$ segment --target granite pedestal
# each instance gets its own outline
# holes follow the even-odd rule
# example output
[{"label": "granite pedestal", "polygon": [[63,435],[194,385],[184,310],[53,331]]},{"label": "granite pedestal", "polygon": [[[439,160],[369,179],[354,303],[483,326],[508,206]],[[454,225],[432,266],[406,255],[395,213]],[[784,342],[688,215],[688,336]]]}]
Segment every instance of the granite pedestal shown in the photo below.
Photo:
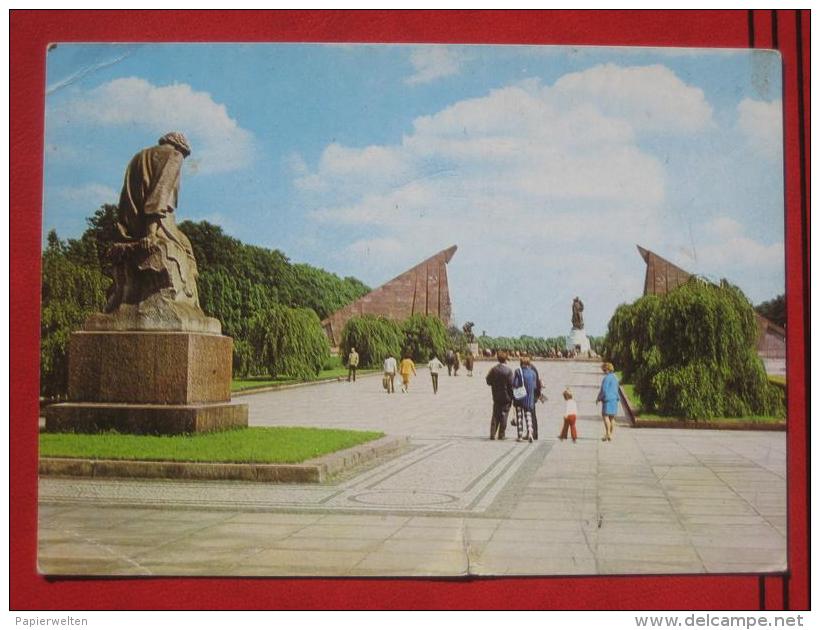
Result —
[{"label": "granite pedestal", "polygon": [[218,430],[247,426],[247,405],[230,403],[232,339],[223,335],[197,332],[149,331],[86,331],[73,332],[70,340],[68,393],[70,402],[54,405],[46,409],[46,429],[50,431],[98,432],[112,429],[126,433],[175,434]]},{"label": "granite pedestal", "polygon": [[580,354],[585,354],[589,352],[591,347],[590,342],[584,330],[584,329],[573,328],[567,338],[566,346],[567,350],[574,351]]}]

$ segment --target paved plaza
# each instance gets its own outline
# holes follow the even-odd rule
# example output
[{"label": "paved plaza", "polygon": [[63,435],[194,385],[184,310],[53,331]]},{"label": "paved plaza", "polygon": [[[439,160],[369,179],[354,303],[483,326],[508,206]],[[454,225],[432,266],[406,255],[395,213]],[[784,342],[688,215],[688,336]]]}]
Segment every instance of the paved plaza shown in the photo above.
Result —
[{"label": "paved plaza", "polygon": [[[515,427],[508,427],[506,441],[488,440],[491,396],[484,379],[491,362],[477,362],[474,377],[441,375],[438,395],[433,394],[427,368],[421,368],[408,393],[385,394],[378,375],[363,376],[355,383],[340,382],[243,396],[241,401],[249,404],[251,426],[313,426],[379,430],[388,434],[411,436],[407,449],[324,484],[297,484],[40,478],[39,570],[51,574],[92,575],[250,575],[293,576],[546,575],[772,572],[786,569],[786,435],[782,432],[700,431],[669,429],[633,429],[621,418],[612,442],[601,442],[602,427],[595,400],[601,375],[595,362],[553,361],[537,363],[549,401],[538,405],[540,439],[531,444],[515,440]],[[563,407],[561,392],[568,385],[574,390],[580,412],[578,443],[557,441]]]}]

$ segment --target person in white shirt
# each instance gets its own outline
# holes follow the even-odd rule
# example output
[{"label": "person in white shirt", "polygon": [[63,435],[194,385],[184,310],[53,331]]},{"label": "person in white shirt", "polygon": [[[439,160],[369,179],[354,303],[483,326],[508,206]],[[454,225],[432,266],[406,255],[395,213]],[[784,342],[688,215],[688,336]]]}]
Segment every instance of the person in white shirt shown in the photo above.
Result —
[{"label": "person in white shirt", "polygon": [[563,426],[559,439],[566,441],[568,430],[571,432],[572,440],[575,443],[577,439],[576,425],[577,413],[577,405],[571,390],[568,388],[563,391],[563,396],[566,402]]},{"label": "person in white shirt", "polygon": [[437,394],[438,384],[438,379],[439,371],[443,369],[444,365],[434,356],[428,364],[428,367],[430,371],[432,382],[434,394]]},{"label": "person in white shirt", "polygon": [[388,385],[387,388],[387,393],[395,393],[395,386],[394,382],[397,371],[397,360],[391,355],[384,360],[383,367],[384,376]]}]

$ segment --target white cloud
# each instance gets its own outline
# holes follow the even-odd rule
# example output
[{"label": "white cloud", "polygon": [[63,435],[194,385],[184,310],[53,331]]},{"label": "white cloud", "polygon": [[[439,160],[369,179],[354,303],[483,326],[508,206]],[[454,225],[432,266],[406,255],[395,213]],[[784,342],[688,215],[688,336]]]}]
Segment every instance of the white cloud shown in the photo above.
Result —
[{"label": "white cloud", "polygon": [[[633,249],[636,242],[659,242],[666,196],[666,175],[662,162],[638,144],[642,134],[694,134],[713,126],[711,109],[700,90],[687,85],[662,66],[631,68],[601,66],[560,78],[552,87],[533,79],[495,90],[482,97],[463,100],[416,120],[399,143],[361,147],[327,146],[314,168],[294,178],[314,221],[346,230],[356,242],[338,257],[348,270],[375,286],[429,255],[456,243],[460,248],[450,267],[458,318],[468,318],[495,334],[517,333],[551,334],[569,327],[568,312],[573,296],[581,295],[602,307],[588,317],[591,333],[601,334],[615,305],[639,296],[643,274],[638,253],[624,261],[623,248]],[[521,277],[530,278],[528,290],[550,295],[547,309],[516,309],[517,322],[510,320],[510,302],[520,289]],[[624,282],[610,276],[624,273],[635,281]]]},{"label": "white cloud", "polygon": [[[740,223],[730,218],[722,216],[714,219],[707,224],[702,232],[706,237],[706,242],[695,251],[701,267],[705,269],[720,269],[731,275],[732,270],[742,269],[747,272],[774,268],[781,270],[785,263],[784,245],[782,241],[768,244],[764,244],[749,237]],[[726,275],[730,280],[734,276]]]},{"label": "white cloud", "polygon": [[193,152],[185,163],[198,172],[226,172],[243,168],[251,163],[253,156],[253,138],[251,133],[240,127],[236,120],[230,117],[225,106],[214,101],[210,94],[194,90],[190,85],[179,83],[163,86],[156,86],[141,78],[132,77],[112,80],[87,92],[77,93],[68,103],[52,112],[52,124],[83,124],[107,127],[135,127],[147,130],[158,137],[169,131],[178,130],[184,132],[192,146]]},{"label": "white cloud", "polygon": [[738,118],[737,126],[746,139],[750,148],[760,155],[775,160],[779,159],[782,153],[782,104],[781,100],[767,101],[760,101],[746,98],[737,106]]},{"label": "white cloud", "polygon": [[444,77],[455,75],[460,71],[463,61],[462,53],[445,46],[425,46],[413,49],[410,56],[410,61],[414,69],[414,74],[404,80],[406,84],[413,85],[428,83]]},{"label": "white cloud", "polygon": [[687,133],[702,130],[712,125],[712,110],[701,89],[686,84],[664,65],[623,67],[607,63],[581,72],[565,75],[555,83],[554,91],[562,96],[568,104],[587,99],[593,100],[601,105],[602,112],[629,120],[635,128],[644,130]]},{"label": "white cloud", "polygon": [[96,183],[90,183],[79,186],[63,187],[57,191],[62,200],[80,203],[87,206],[98,206],[104,203],[117,204],[119,200],[119,193],[108,186]]}]

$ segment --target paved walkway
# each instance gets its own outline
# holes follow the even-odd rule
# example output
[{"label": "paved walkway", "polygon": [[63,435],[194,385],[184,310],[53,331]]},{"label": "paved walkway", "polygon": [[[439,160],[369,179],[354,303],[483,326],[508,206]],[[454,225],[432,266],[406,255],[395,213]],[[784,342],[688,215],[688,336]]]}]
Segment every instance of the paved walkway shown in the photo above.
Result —
[{"label": "paved walkway", "polygon": [[[784,571],[786,552],[785,433],[634,429],[620,423],[612,443],[600,442],[601,424],[594,401],[600,376],[596,364],[577,362],[538,363],[550,401],[538,407],[542,438],[532,444],[489,440],[490,392],[483,379],[491,364],[478,362],[475,377],[441,375],[439,393],[434,397],[427,369],[421,369],[408,394],[386,395],[377,376],[362,377],[356,384],[338,383],[246,396],[252,425],[296,425],[374,429],[412,436],[410,447],[401,454],[332,483],[311,485],[170,481],[43,479],[40,484],[40,569],[48,573],[170,575],[546,575]],[[579,443],[556,441],[563,405],[560,392],[569,384],[579,401]]]}]

